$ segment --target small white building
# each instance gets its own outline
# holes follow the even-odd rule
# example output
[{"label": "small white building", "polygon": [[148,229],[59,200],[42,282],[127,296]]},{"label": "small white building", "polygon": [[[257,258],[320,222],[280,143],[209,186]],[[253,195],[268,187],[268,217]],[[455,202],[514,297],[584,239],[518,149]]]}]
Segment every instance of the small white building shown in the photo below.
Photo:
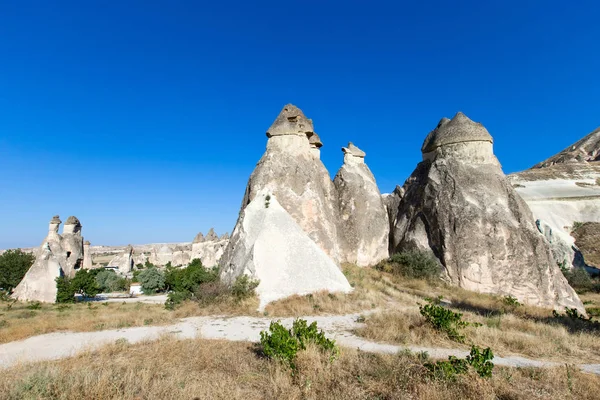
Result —
[{"label": "small white building", "polygon": [[130,295],[138,295],[142,294],[142,292],[141,283],[131,283],[130,288]]}]

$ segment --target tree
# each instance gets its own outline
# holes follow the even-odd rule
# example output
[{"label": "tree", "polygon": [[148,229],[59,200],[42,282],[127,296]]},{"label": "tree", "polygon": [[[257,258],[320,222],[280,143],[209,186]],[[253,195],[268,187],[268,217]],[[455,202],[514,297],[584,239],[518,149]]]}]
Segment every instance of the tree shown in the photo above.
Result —
[{"label": "tree", "polygon": [[95,279],[99,287],[100,291],[108,293],[113,292],[120,291],[124,291],[128,290],[129,284],[127,279],[119,276],[112,270],[100,270],[96,275]]},{"label": "tree", "polygon": [[138,279],[141,284],[141,287],[144,294],[150,294],[155,293],[164,289],[165,287],[165,278],[163,273],[154,267],[150,267],[152,268],[145,269],[140,272],[138,276]]},{"label": "tree", "polygon": [[10,292],[18,285],[34,262],[35,258],[33,254],[23,252],[19,249],[12,250],[8,250],[0,256],[0,289],[2,289]]}]

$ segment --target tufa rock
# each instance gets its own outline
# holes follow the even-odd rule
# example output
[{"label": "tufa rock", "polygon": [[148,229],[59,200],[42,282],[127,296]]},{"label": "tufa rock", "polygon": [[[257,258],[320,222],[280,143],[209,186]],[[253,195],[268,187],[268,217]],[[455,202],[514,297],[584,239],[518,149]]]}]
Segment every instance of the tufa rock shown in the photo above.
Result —
[{"label": "tufa rock", "polygon": [[586,163],[600,161],[600,127],[595,130],[577,142],[568,147],[557,154],[534,166],[534,168],[546,168],[558,164],[584,164]]},{"label": "tufa rock", "polygon": [[583,305],[560,271],[543,236],[537,231],[532,214],[527,205],[514,190],[493,153],[491,136],[483,126],[470,120],[460,112],[451,120],[443,119],[427,137],[423,146],[423,158],[405,185],[406,192],[400,203],[392,238],[394,251],[416,248],[432,251],[441,263],[445,277],[449,282],[468,290],[514,296],[522,302],[536,306],[557,308],[572,307],[584,313]]},{"label": "tufa rock", "polygon": [[199,232],[195,237],[193,240],[193,243],[201,243],[205,241],[205,239],[202,233],[203,232]]},{"label": "tufa rock", "polygon": [[82,267],[85,269],[93,269],[93,264],[92,260],[90,247],[91,243],[89,241],[85,241],[84,244],[84,254],[83,263]]},{"label": "tufa rock", "polygon": [[259,191],[264,189],[275,195],[282,206],[317,245],[337,263],[340,259],[337,226],[339,219],[336,190],[327,170],[321,161],[312,154],[307,132],[313,132],[312,122],[295,106],[286,105],[269,130],[266,152],[259,161],[249,180],[241,207],[242,211],[254,199]]},{"label": "tufa rock", "polygon": [[340,241],[342,261],[364,266],[373,265],[388,257],[389,224],[387,211],[373,175],[368,167],[364,162],[365,153],[350,142],[347,147],[343,148],[344,156],[344,163],[335,177],[334,182],[339,197],[340,231]]},{"label": "tufa rock", "polygon": [[133,255],[134,251],[132,245],[128,245],[121,254],[115,257],[111,260],[107,266],[107,268],[115,268],[120,274],[125,275],[129,274],[133,269],[134,263],[134,259]]},{"label": "tufa rock", "polygon": [[221,279],[231,285],[239,275],[247,275],[260,281],[256,291],[260,300],[259,310],[263,310],[268,303],[293,295],[304,295],[324,290],[347,293],[352,290],[345,276],[331,259],[306,233],[280,204],[276,196],[263,189],[254,195],[252,200],[242,211],[232,235],[230,244],[227,250],[228,254],[221,266]]},{"label": "tufa rock", "polygon": [[267,137],[270,138],[274,136],[289,135],[307,136],[307,134],[314,133],[314,130],[312,120],[306,118],[302,111],[292,104],[287,104],[282,110],[267,132]]},{"label": "tufa rock", "polygon": [[218,237],[214,231],[213,227],[212,229],[211,227],[205,238],[205,241],[214,241],[218,240]]}]

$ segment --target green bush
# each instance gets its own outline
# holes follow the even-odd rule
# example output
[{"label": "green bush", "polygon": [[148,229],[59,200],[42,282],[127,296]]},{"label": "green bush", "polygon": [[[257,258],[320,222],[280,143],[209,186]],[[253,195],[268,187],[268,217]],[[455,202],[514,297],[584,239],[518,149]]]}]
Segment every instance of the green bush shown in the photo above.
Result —
[{"label": "green bush", "polygon": [[112,292],[127,291],[129,288],[129,281],[125,278],[121,277],[112,270],[100,270],[96,275],[95,279],[101,292],[108,293]]},{"label": "green bush", "polygon": [[169,310],[174,310],[176,306],[184,301],[190,299],[191,297],[191,293],[189,292],[177,291],[176,292],[172,292],[168,293],[166,302],[165,303],[165,308]]},{"label": "green bush", "polygon": [[504,304],[505,305],[511,308],[516,308],[522,306],[522,304],[516,299],[518,298],[511,296],[513,295],[509,295],[504,297],[503,297],[502,301]]},{"label": "green bush", "polygon": [[101,292],[96,280],[96,275],[102,270],[91,270],[80,269],[76,273],[70,283],[75,292],[89,298],[90,297],[94,297]]},{"label": "green bush", "polygon": [[38,310],[42,308],[42,306],[41,302],[37,301],[32,301],[34,302],[30,302],[27,306],[27,309],[34,310]]},{"label": "green bush", "polygon": [[446,333],[449,338],[460,343],[464,343],[465,339],[465,336],[459,333],[459,329],[462,329],[468,326],[479,326],[482,324],[474,323],[470,323],[462,320],[462,313],[458,313],[439,305],[430,302],[425,305],[419,305],[419,309],[422,316],[437,330]]},{"label": "green bush", "polygon": [[33,254],[23,252],[19,249],[14,250],[8,250],[1,255],[0,256],[0,289],[10,292],[19,284],[31,266],[33,265],[35,258]]},{"label": "green bush", "polygon": [[375,268],[379,270],[403,276],[409,278],[418,279],[435,280],[439,278],[441,271],[439,266],[435,258],[430,253],[417,250],[408,250],[393,255],[387,260],[376,265]]},{"label": "green bush", "polygon": [[270,358],[280,360],[295,370],[296,368],[294,361],[299,350],[304,350],[310,342],[315,345],[322,351],[329,354],[331,362],[335,359],[339,352],[339,348],[335,345],[335,341],[327,338],[322,330],[319,330],[315,321],[309,325],[306,320],[298,319],[294,321],[291,329],[286,329],[279,321],[270,323],[269,331],[260,331],[261,340],[260,341],[263,353]]},{"label": "green bush", "polygon": [[231,292],[229,288],[220,281],[216,281],[212,282],[207,282],[200,284],[194,295],[195,300],[202,306],[204,306],[224,301],[231,296]]},{"label": "green bush", "polygon": [[155,293],[161,291],[165,289],[165,276],[162,271],[159,270],[154,267],[150,267],[143,270],[139,273],[138,278],[141,285],[142,292],[147,295]]},{"label": "green bush", "polygon": [[248,275],[239,275],[236,279],[231,289],[231,293],[238,302],[247,298],[252,297],[255,293],[255,288],[259,285],[259,281],[251,279]]},{"label": "green bush", "polygon": [[463,374],[467,372],[469,366],[473,367],[476,372],[483,378],[491,378],[494,365],[491,360],[494,358],[492,350],[489,347],[483,350],[477,346],[472,346],[470,353],[465,359],[460,359],[454,356],[449,356],[448,361],[439,361],[435,363],[427,363],[423,365],[429,370],[431,374],[438,378],[445,380],[453,380],[459,374]]},{"label": "green bush", "polygon": [[203,266],[200,259],[194,259],[187,267],[183,268],[167,267],[165,275],[165,283],[168,290],[177,291],[181,291],[193,293],[197,290],[200,284],[208,282],[213,282],[218,280],[218,271],[216,268],[208,269]]},{"label": "green bush", "polygon": [[75,303],[75,291],[71,284],[70,280],[65,276],[61,276],[56,278],[57,292],[56,303]]}]

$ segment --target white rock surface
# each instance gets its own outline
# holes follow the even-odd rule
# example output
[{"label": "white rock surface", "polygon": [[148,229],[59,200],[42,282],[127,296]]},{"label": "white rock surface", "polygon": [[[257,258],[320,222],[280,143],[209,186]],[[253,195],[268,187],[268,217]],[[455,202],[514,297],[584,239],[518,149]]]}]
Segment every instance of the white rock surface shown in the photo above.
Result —
[{"label": "white rock surface", "polygon": [[53,303],[56,301],[57,289],[55,279],[62,275],[63,273],[59,260],[52,252],[48,243],[44,243],[34,263],[14,291],[12,297],[18,300],[25,301],[36,301],[48,303]]},{"label": "white rock surface", "polygon": [[342,261],[356,264],[360,266],[368,266],[373,265],[388,257],[389,233],[390,228],[387,210],[373,175],[364,161],[365,153],[351,143],[343,149],[344,155],[344,164],[335,176],[334,183],[338,194],[340,221],[339,235]]},{"label": "white rock surface", "polygon": [[261,281],[256,290],[260,300],[260,311],[270,302],[294,295],[303,295],[320,291],[339,292],[349,293],[352,289],[346,278],[330,257],[312,240],[279,203],[275,195],[264,189],[257,193],[241,214],[232,235],[227,257],[224,257],[221,267],[222,280],[231,284],[238,276],[245,274]]}]

